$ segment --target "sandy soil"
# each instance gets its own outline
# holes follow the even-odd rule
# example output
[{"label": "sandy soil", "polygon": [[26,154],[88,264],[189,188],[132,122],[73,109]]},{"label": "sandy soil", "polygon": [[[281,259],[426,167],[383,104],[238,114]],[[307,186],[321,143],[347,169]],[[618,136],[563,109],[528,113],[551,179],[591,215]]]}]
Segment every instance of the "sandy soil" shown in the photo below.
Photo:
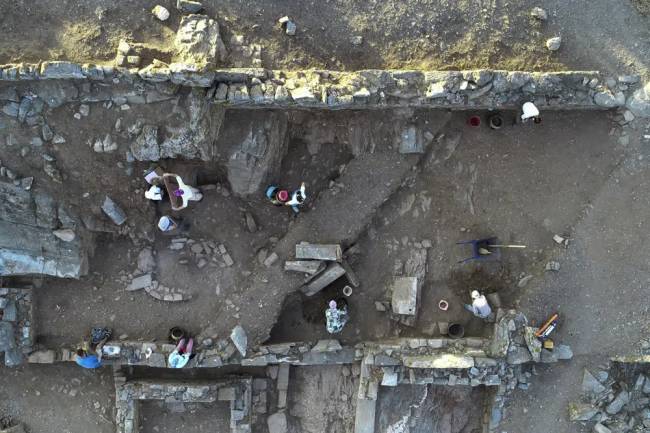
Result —
[{"label": "sandy soil", "polygon": [[[509,2],[500,0],[413,0],[394,2],[352,0],[306,1],[289,0],[270,3],[264,0],[204,0],[206,14],[218,18],[227,45],[233,35],[243,35],[245,41],[262,45],[263,66],[267,68],[303,69],[312,67],[349,70],[374,68],[464,69],[482,67],[528,70],[571,69],[597,69],[613,73],[635,71],[647,75],[650,55],[648,6],[646,0],[623,0],[612,7],[609,0],[579,0],[570,2],[555,0]],[[0,62],[63,59],[79,61],[111,61],[120,38],[127,37],[146,44],[164,60],[181,17],[172,0],[140,0],[116,2],[105,0],[62,0],[54,9],[48,0],[1,0],[0,28],[4,36],[0,44]],[[294,38],[283,34],[276,21],[286,14],[297,23],[298,30]],[[163,4],[173,13],[166,23],[158,22],[149,12],[155,4]],[[556,35],[563,36],[563,49],[551,54],[544,46],[545,40]],[[540,22],[530,17],[530,11],[535,5],[547,9],[549,20]]]}]

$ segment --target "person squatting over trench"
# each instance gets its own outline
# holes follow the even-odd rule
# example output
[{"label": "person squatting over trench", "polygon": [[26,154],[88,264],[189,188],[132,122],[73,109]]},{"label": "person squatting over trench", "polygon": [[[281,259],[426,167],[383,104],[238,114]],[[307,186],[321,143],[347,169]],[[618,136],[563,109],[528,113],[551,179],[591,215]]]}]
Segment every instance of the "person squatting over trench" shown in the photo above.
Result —
[{"label": "person squatting over trench", "polygon": [[268,186],[265,196],[271,201],[271,203],[277,206],[290,206],[297,215],[300,211],[299,207],[303,205],[307,197],[305,183],[302,181],[300,188],[294,191],[289,198],[289,192],[275,185]]},{"label": "person squatting over trench", "polygon": [[465,309],[466,309],[479,318],[485,319],[489,317],[492,313],[491,308],[485,296],[476,290],[471,291],[472,305],[464,304]]},{"label": "person squatting over trench", "polygon": [[329,333],[332,334],[338,333],[342,331],[349,318],[347,306],[344,300],[340,300],[338,303],[334,300],[329,301],[329,308],[325,311],[326,321],[326,328]]},{"label": "person squatting over trench", "polygon": [[174,351],[169,355],[168,359],[168,363],[171,368],[182,368],[188,363],[192,356],[192,353],[194,342],[193,338],[189,338],[189,340],[182,338],[179,342]]}]

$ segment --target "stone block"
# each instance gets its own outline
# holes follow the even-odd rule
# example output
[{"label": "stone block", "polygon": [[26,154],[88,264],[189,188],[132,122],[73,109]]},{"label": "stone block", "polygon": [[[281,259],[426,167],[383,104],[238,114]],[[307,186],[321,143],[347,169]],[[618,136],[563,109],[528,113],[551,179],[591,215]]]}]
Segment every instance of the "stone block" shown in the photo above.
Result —
[{"label": "stone block", "polygon": [[381,369],[383,373],[381,385],[384,386],[397,386],[398,384],[398,375],[396,371],[392,368],[385,367]]},{"label": "stone block", "polygon": [[288,391],[286,390],[279,390],[278,393],[278,398],[277,405],[279,409],[282,409],[286,408],[287,404],[287,399]]},{"label": "stone block", "polygon": [[375,433],[376,400],[364,399],[358,399],[356,405],[356,409],[354,429],[354,433]]},{"label": "stone block", "polygon": [[135,291],[143,289],[152,286],[152,273],[148,273],[134,278],[126,289],[128,291]]},{"label": "stone block", "polygon": [[340,262],[342,259],[342,250],[339,244],[319,244],[301,243],[296,245],[295,250],[295,255],[297,259],[304,260],[314,260],[335,261]]},{"label": "stone block", "polygon": [[334,339],[328,339],[324,340],[319,340],[315,346],[310,350],[315,353],[326,352],[335,352],[343,349],[338,340]]},{"label": "stone block", "polygon": [[288,390],[289,379],[290,369],[290,365],[282,363],[279,367],[277,381],[277,390]]},{"label": "stone block", "polygon": [[403,356],[403,363],[406,367],[413,368],[448,369],[468,369],[474,366],[474,359],[468,356],[446,353],[440,353],[442,354]]},{"label": "stone block", "polygon": [[84,79],[85,77],[81,66],[75,63],[64,61],[48,61],[42,63],[40,72],[41,78],[46,79]]},{"label": "stone block", "polygon": [[415,315],[417,311],[417,302],[418,280],[416,277],[396,277],[394,283],[392,293],[392,309],[394,314],[411,315]]},{"label": "stone block", "polygon": [[233,387],[225,387],[223,388],[219,388],[217,394],[217,400],[220,401],[232,401],[236,399],[236,389]]},{"label": "stone block", "polygon": [[28,355],[28,363],[50,364],[55,362],[56,356],[56,352],[52,350],[41,350],[39,351],[35,351]]},{"label": "stone block", "polygon": [[271,415],[267,418],[267,424],[269,433],[287,433],[287,421],[286,416],[284,412],[278,412]]},{"label": "stone block", "polygon": [[317,293],[339,278],[345,274],[344,268],[338,262],[330,262],[327,268],[321,273],[300,289],[307,296],[311,296]]},{"label": "stone block", "polygon": [[237,349],[242,356],[246,356],[247,350],[247,336],[245,331],[241,325],[238,325],[231,331],[230,338]]},{"label": "stone block", "polygon": [[310,105],[317,104],[319,101],[311,90],[307,87],[300,87],[289,91],[292,99],[299,105]]},{"label": "stone block", "polygon": [[305,273],[310,275],[314,275],[323,270],[326,265],[324,261],[318,260],[298,260],[294,261],[286,261],[284,267],[285,271],[289,271]]},{"label": "stone block", "polygon": [[127,217],[123,210],[108,196],[105,196],[105,199],[101,207],[105,214],[117,225],[122,225],[126,221]]}]

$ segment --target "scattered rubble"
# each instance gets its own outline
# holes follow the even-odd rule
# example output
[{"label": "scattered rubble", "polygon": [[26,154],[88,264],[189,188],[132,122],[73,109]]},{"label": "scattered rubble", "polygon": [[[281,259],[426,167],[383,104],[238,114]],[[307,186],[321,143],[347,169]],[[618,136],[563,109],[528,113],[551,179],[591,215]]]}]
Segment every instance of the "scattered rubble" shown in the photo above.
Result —
[{"label": "scattered rubble", "polygon": [[152,13],[158,20],[162,21],[166,21],[170,16],[170,12],[164,7],[160,5],[156,5],[152,10]]},{"label": "scattered rubble", "polygon": [[556,37],[551,38],[546,41],[546,46],[549,51],[555,51],[559,50],[562,42],[562,38],[560,36],[556,36]]},{"label": "scattered rubble", "polygon": [[534,7],[531,11],[531,16],[541,21],[546,21],[548,17],[547,12],[543,9],[539,7]]},{"label": "scattered rubble", "polygon": [[[593,431],[599,433],[626,431],[644,431],[650,427],[650,384],[642,368],[637,367],[645,364],[630,364],[614,362],[610,372],[609,365],[595,372],[585,369],[583,373],[582,388],[583,395],[579,401],[570,403],[568,408],[570,421],[594,422]],[[627,382],[625,378],[631,378],[633,382]],[[620,377],[618,381],[615,377]]]}]

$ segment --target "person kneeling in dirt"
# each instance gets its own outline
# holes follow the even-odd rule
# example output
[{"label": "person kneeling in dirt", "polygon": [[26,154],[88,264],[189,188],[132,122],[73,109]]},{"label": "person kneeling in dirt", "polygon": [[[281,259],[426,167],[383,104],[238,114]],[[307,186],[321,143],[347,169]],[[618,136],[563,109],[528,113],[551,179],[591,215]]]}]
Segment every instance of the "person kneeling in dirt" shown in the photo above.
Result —
[{"label": "person kneeling in dirt", "polygon": [[486,297],[480,293],[476,289],[471,292],[472,301],[472,305],[464,304],[464,307],[478,318],[487,319],[492,313],[491,307],[487,301]]},{"label": "person kneeling in dirt", "polygon": [[111,336],[111,330],[107,328],[93,328],[91,332],[91,337],[89,342],[86,338],[81,348],[77,349],[74,359],[79,366],[89,369],[95,369],[102,366],[102,357],[103,353],[102,348]]},{"label": "person kneeling in dirt", "polygon": [[329,303],[329,308],[325,311],[326,319],[326,328],[329,333],[333,334],[341,332],[347,322],[349,317],[348,315],[347,306],[344,301],[340,301],[337,305],[337,301],[331,300]]},{"label": "person kneeling in dirt", "polygon": [[289,199],[289,195],[287,190],[280,189],[280,187],[272,185],[267,188],[265,195],[273,205],[278,206],[282,206],[286,204]]},{"label": "person kneeling in dirt", "polygon": [[282,189],[278,186],[272,185],[268,187],[265,194],[269,201],[276,206],[290,206],[295,213],[299,214],[299,207],[306,201],[306,189],[304,181],[300,188],[292,193],[291,198],[289,198],[289,194],[287,190]]},{"label": "person kneeling in dirt", "polygon": [[188,363],[192,356],[192,352],[194,341],[191,337],[186,345],[186,339],[182,338],[179,342],[174,351],[169,355],[168,359],[168,363],[170,368],[182,368]]},{"label": "person kneeling in dirt", "polygon": [[522,113],[521,118],[522,122],[526,122],[531,119],[533,119],[534,123],[540,123],[542,119],[541,120],[539,109],[531,102],[525,102],[522,107]]},{"label": "person kneeling in dirt", "polygon": [[306,195],[305,184],[306,183],[302,182],[300,187],[301,188],[293,192],[291,199],[284,204],[290,206],[296,214],[299,213],[299,207],[303,204],[306,199]]}]

